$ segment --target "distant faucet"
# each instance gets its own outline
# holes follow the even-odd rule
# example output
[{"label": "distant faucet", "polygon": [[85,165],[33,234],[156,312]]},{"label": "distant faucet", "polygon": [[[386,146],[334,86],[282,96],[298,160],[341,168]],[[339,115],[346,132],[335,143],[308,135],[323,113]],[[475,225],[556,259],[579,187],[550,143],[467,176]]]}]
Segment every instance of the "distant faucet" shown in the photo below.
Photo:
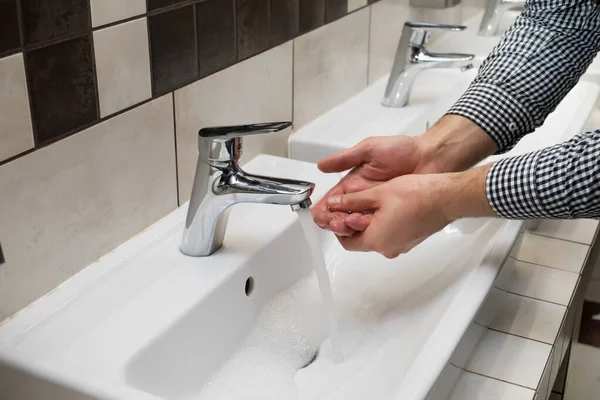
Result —
[{"label": "distant faucet", "polygon": [[314,183],[286,179],[266,177],[245,173],[238,164],[242,149],[242,136],[280,131],[292,125],[290,122],[278,122],[247,125],[204,128],[200,130],[198,143],[199,155],[187,217],[180,250],[188,256],[209,256],[222,246],[229,214],[229,208],[238,203],[262,203],[284,205],[290,205],[294,211],[311,207],[310,197],[315,187]]},{"label": "distant faucet", "polygon": [[406,22],[403,29],[382,104],[387,107],[402,107],[407,104],[412,86],[417,75],[424,70],[432,68],[459,68],[463,70],[472,68],[471,60],[475,57],[471,54],[459,54],[451,53],[445,54],[428,52],[425,47],[430,35],[430,30],[460,31],[465,30],[465,26],[448,25],[414,22]]},{"label": "distant faucet", "polygon": [[479,30],[479,36],[493,36],[497,34],[499,24],[505,11],[518,6],[523,6],[526,0],[488,0],[482,19]]}]

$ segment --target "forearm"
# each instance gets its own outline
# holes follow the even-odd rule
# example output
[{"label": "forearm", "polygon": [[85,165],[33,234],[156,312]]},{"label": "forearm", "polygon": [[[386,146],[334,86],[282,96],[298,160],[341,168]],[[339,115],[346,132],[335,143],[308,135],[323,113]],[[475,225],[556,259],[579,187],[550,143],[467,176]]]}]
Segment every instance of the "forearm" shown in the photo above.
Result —
[{"label": "forearm", "polygon": [[427,150],[424,159],[425,163],[436,164],[434,170],[440,173],[464,171],[496,152],[499,148],[486,132],[473,122],[463,117],[455,115],[446,115],[421,136]]},{"label": "forearm", "polygon": [[529,0],[527,9],[505,33],[499,43],[481,66],[478,75],[469,88],[449,112],[454,115],[459,115],[472,121],[488,134],[501,152],[509,150],[526,134],[541,126],[546,118],[573,87],[592,61],[600,45],[600,7],[595,0]]}]

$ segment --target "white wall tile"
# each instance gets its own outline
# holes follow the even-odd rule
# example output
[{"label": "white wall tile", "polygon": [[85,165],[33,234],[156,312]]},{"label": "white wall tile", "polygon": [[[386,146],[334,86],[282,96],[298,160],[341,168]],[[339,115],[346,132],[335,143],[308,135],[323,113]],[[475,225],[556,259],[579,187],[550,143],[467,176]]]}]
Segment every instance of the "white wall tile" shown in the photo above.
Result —
[{"label": "white wall tile", "polygon": [[513,293],[555,303],[564,305],[568,305],[571,299],[577,283],[579,276],[575,273],[524,262],[509,258],[506,262],[495,284],[499,287]]},{"label": "white wall tile", "polygon": [[371,6],[370,46],[369,47],[369,83],[373,83],[380,78],[390,73],[393,63],[394,58],[405,22],[412,19],[420,21],[423,11],[410,8],[407,0],[381,0]]},{"label": "white wall tile", "polygon": [[505,300],[506,296],[506,292],[502,290],[495,287],[492,287],[486,298],[484,302],[478,311],[475,317],[474,321],[478,324],[483,326],[488,327],[495,317],[498,310],[501,305]]},{"label": "white wall tile", "polygon": [[551,374],[551,361],[554,350],[553,350],[544,370],[544,371],[537,389],[535,400],[547,400],[549,395]]},{"label": "white wall tile", "polygon": [[481,339],[467,364],[466,369],[472,372],[530,388],[536,389],[550,354],[552,346],[542,343],[496,331],[488,330]]},{"label": "white wall tile", "polygon": [[368,61],[369,21],[370,12],[369,8],[365,8],[295,39],[294,54],[294,129],[299,128],[334,107],[348,99],[366,87],[367,83]]},{"label": "white wall tile", "polygon": [[32,148],[34,144],[28,96],[23,57],[23,53],[20,53],[0,59],[0,161],[10,158]]},{"label": "white wall tile", "polygon": [[146,18],[136,20],[117,25],[94,32],[94,44],[101,116],[104,117],[136,104],[151,97],[151,84],[147,26]]},{"label": "white wall tile", "polygon": [[[292,41],[284,44],[185,87],[175,92],[177,135],[177,148],[179,172],[179,189],[182,203],[189,199],[198,155],[197,144],[197,133],[200,128],[211,126],[292,120],[292,66],[293,48]],[[242,164],[261,153],[283,156],[287,156],[287,143],[289,132],[277,133],[244,138]]]},{"label": "white wall tile", "polygon": [[535,392],[532,390],[487,377],[464,371],[459,379],[451,395],[448,400],[533,400]]},{"label": "white wall tile", "polygon": [[450,363],[460,368],[464,368],[466,365],[474,350],[483,336],[487,332],[487,328],[476,323],[472,322],[467,329],[450,358]]},{"label": "white wall tile", "polygon": [[463,371],[455,366],[451,364],[447,364],[436,381],[436,382],[425,400],[447,400],[452,391],[461,375]]},{"label": "white wall tile", "polygon": [[0,167],[0,235],[7,262],[0,270],[0,320],[8,317],[123,242],[176,208],[176,188],[172,96],[165,96]]},{"label": "white wall tile", "polygon": [[580,274],[585,261],[589,246],[546,237],[525,232],[520,242],[515,245],[512,253],[516,259],[545,266],[552,267]]},{"label": "white wall tile", "polygon": [[550,303],[543,301],[507,293],[496,313],[495,317],[490,324],[490,328],[500,331],[547,343],[553,345],[557,337],[561,324],[566,313],[566,307],[561,305]]},{"label": "white wall tile", "polygon": [[[453,7],[445,9],[423,9],[423,21],[431,23],[454,25],[462,25],[462,4],[459,4]],[[434,30],[431,33],[430,38],[430,42],[435,42],[441,35],[448,34],[448,32]]]},{"label": "white wall tile", "polygon": [[554,238],[572,241],[588,245],[592,244],[599,223],[597,220],[585,219],[580,219],[578,220],[544,220],[533,232],[537,234]]},{"label": "white wall tile", "polygon": [[93,27],[95,27],[107,24],[139,15],[146,12],[146,0],[90,0],[92,23]]},{"label": "white wall tile", "polygon": [[351,12],[356,10],[367,5],[368,1],[366,0],[348,0],[348,4],[347,8],[348,12]]}]

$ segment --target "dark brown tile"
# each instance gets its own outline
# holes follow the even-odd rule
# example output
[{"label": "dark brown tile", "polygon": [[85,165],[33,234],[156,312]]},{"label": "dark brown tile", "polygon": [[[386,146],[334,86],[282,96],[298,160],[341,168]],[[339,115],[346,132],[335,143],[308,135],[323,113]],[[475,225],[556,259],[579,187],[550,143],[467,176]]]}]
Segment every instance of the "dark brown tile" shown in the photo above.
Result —
[{"label": "dark brown tile", "polygon": [[205,76],[210,74],[235,63],[236,59],[236,52],[234,0],[208,0],[196,4],[196,14],[198,41],[198,52],[200,77]]},{"label": "dark brown tile", "polygon": [[299,33],[302,34],[317,28],[323,25],[325,20],[325,0],[301,0],[299,6]]},{"label": "dark brown tile", "polygon": [[196,53],[196,39],[194,23],[194,5],[187,6],[149,17],[149,28],[152,74],[152,85],[154,95],[164,94],[187,83],[194,81],[198,76],[198,59]]},{"label": "dark brown tile", "polygon": [[583,305],[579,338],[579,342],[588,345],[600,348],[600,304],[589,301],[584,301]]},{"label": "dark brown tile", "polygon": [[268,48],[269,44],[269,0],[236,0],[236,17],[237,43],[238,61],[252,56]]},{"label": "dark brown tile", "polygon": [[299,1],[305,1],[303,0],[271,0],[270,20],[271,28],[271,46],[275,46],[292,39],[298,34],[299,30],[298,26],[299,20]]},{"label": "dark brown tile", "polygon": [[98,120],[97,95],[93,66],[91,36],[89,34],[25,53],[26,69],[32,104],[32,113],[36,137],[38,144],[42,144]]},{"label": "dark brown tile", "polygon": [[367,4],[369,5],[374,3],[380,0],[368,0]]},{"label": "dark brown tile", "polygon": [[328,23],[336,20],[346,15],[348,7],[348,0],[326,0],[325,13],[325,22]]},{"label": "dark brown tile", "polygon": [[89,0],[21,0],[23,33],[25,45],[35,44],[69,35],[86,32],[90,28],[89,13]]},{"label": "dark brown tile", "polygon": [[[190,2],[190,0],[147,0],[147,3],[148,11],[153,11],[162,8],[185,2]],[[121,0],[124,1],[130,1],[128,0]]]},{"label": "dark brown tile", "polygon": [[20,46],[20,40],[17,9],[17,0],[0,0],[0,54],[18,49]]}]

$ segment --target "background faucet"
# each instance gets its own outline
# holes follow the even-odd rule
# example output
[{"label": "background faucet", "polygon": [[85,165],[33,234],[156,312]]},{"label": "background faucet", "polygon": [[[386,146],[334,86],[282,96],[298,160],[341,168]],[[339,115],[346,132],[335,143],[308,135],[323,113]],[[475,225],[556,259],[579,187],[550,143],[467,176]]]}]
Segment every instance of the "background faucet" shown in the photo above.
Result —
[{"label": "background faucet", "polygon": [[497,34],[498,27],[505,11],[509,9],[524,5],[525,0],[488,0],[482,19],[479,30],[479,36],[493,36]]},{"label": "background faucet", "polygon": [[406,22],[403,29],[382,104],[387,107],[403,107],[408,101],[409,94],[416,76],[423,70],[433,68],[460,68],[464,70],[472,67],[471,61],[475,56],[471,54],[441,53],[428,52],[425,45],[429,39],[431,30],[458,31],[464,30],[466,26],[448,25],[414,22]]},{"label": "background faucet", "polygon": [[200,130],[198,143],[199,155],[187,217],[180,250],[188,256],[209,256],[222,246],[231,205],[244,202],[288,205],[292,206],[292,210],[307,209],[311,206],[310,197],[315,187],[313,183],[281,178],[273,178],[249,174],[243,171],[238,164],[242,149],[242,137],[256,134],[277,132],[291,126],[291,121],[259,124],[205,128]]}]

